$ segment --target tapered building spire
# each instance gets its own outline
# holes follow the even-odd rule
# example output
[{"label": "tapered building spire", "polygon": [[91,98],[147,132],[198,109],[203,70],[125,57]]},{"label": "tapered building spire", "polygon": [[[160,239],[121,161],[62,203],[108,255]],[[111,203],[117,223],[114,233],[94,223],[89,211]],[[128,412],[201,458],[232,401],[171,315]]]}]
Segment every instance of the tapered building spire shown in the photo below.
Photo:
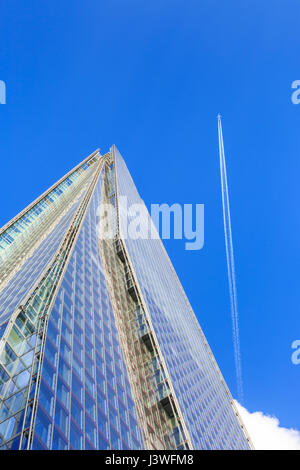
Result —
[{"label": "tapered building spire", "polygon": [[[8,224],[0,234],[0,449],[248,449],[251,445],[228,389],[171,263],[159,238],[132,239],[124,236],[124,217],[120,216],[120,200],[126,198],[128,206],[142,202],[123,159],[114,145],[105,156],[96,151]],[[151,227],[151,219],[145,210],[145,228]]]}]

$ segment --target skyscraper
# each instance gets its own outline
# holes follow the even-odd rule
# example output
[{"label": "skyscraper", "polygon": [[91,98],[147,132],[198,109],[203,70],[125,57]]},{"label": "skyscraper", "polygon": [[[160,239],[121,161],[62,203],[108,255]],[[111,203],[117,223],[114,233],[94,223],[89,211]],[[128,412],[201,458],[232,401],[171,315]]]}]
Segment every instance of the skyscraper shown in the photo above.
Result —
[{"label": "skyscraper", "polygon": [[[6,225],[0,234],[0,449],[249,449],[251,445],[231,396],[161,241],[157,236],[128,236],[127,215],[120,204],[125,197],[129,207],[138,204],[145,208],[123,159],[114,145],[108,154],[93,153]],[[146,208],[141,223],[144,232],[156,233]]]}]

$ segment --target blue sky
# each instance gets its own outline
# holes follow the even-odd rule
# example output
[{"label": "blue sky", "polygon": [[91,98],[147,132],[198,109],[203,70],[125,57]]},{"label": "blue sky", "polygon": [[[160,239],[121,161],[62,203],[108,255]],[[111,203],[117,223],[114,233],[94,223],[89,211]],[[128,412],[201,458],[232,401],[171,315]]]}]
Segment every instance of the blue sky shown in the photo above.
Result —
[{"label": "blue sky", "polygon": [[217,0],[153,0],[149,2],[138,0],[9,0],[0,4],[0,79],[7,83],[7,105],[0,105],[1,199],[0,227],[98,146],[104,153],[114,142],[124,157],[145,203],[205,203],[205,246],[198,252],[184,250],[184,241],[166,241],[165,245],[233,395],[236,391],[219,172],[217,130],[217,112],[222,113],[224,138],[231,203],[232,225],[236,263],[245,400],[244,405],[250,411],[260,410],[277,416],[283,426],[299,428],[299,367],[291,363],[291,342],[300,338],[299,235],[300,106],[291,103],[291,82],[300,78],[299,61],[300,38],[299,31],[299,1]]}]

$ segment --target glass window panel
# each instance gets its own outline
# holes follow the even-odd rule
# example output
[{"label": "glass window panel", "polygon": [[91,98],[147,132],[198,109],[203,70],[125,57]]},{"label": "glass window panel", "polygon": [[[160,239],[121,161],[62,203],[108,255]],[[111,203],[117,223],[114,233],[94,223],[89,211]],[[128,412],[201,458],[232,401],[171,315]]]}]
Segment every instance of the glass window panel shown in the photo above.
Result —
[{"label": "glass window panel", "polygon": [[76,450],[82,450],[83,446],[83,435],[80,431],[75,425],[71,425],[70,436],[70,445]]},{"label": "glass window panel", "polygon": [[73,420],[76,422],[79,428],[82,428],[83,418],[83,409],[79,402],[73,397],[72,398],[71,415]]},{"label": "glass window panel", "polygon": [[56,402],[55,417],[55,422],[60,431],[65,435],[67,434],[68,428],[68,415],[67,413],[58,402]]},{"label": "glass window panel", "polygon": [[82,402],[83,396],[83,386],[79,379],[73,374],[72,381],[72,392],[80,402]]},{"label": "glass window panel", "polygon": [[60,433],[58,429],[55,426],[53,434],[52,447],[53,450],[67,450],[68,448],[67,441],[64,436]]},{"label": "glass window panel", "polygon": [[57,396],[66,409],[70,408],[69,407],[70,397],[70,391],[68,387],[63,383],[61,379],[59,379],[57,385]]},{"label": "glass window panel", "polygon": [[35,428],[35,432],[38,436],[41,441],[47,446],[49,445],[50,440],[51,428],[52,426],[50,420],[42,410],[39,406],[37,413]]},{"label": "glass window panel", "polygon": [[53,415],[54,400],[54,396],[53,392],[49,389],[44,381],[42,381],[41,384],[39,395],[39,400],[44,409],[45,409],[50,417],[54,416]]}]

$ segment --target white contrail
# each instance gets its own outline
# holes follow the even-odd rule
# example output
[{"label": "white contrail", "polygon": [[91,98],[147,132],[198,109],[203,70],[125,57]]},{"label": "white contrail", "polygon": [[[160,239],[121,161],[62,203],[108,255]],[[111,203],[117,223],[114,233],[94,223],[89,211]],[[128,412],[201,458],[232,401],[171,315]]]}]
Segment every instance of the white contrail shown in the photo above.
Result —
[{"label": "white contrail", "polygon": [[223,214],[225,240],[227,263],[231,309],[232,327],[233,338],[234,354],[236,373],[238,400],[241,404],[243,401],[243,385],[242,376],[241,355],[240,348],[239,327],[236,282],[234,259],[231,225],[230,210],[228,189],[226,167],[224,147],[222,130],[221,117],[222,116],[218,115],[218,126],[219,148],[220,164],[221,186],[222,192]]}]

